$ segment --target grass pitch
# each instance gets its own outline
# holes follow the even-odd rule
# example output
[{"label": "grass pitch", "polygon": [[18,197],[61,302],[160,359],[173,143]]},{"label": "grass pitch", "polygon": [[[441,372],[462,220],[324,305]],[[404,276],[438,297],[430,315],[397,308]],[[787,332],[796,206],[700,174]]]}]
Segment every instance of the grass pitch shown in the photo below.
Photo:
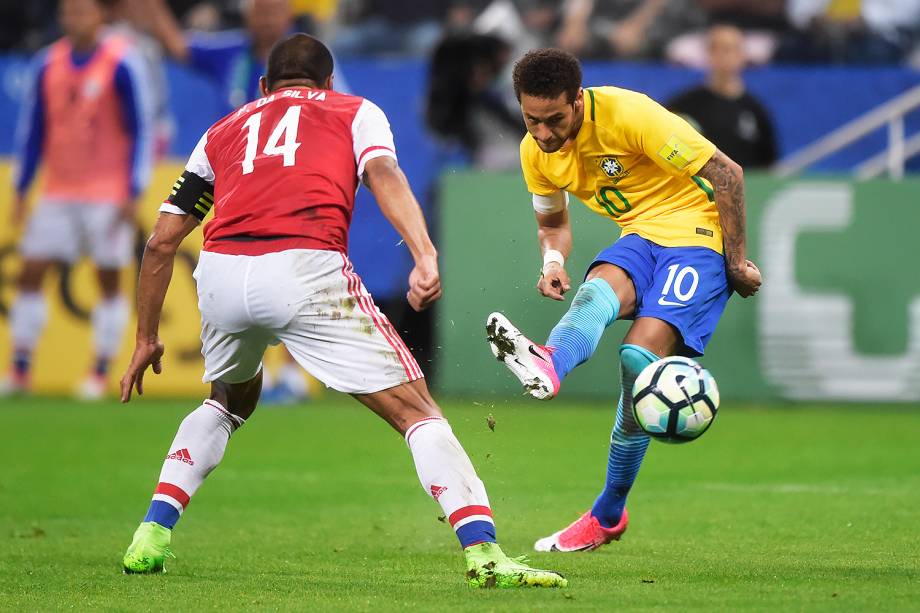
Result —
[{"label": "grass pitch", "polygon": [[[98,609],[529,610],[916,610],[920,583],[920,454],[917,450],[920,409],[877,407],[724,407],[712,429],[699,442],[673,447],[653,442],[629,503],[632,523],[623,541],[589,554],[532,554],[532,563],[561,570],[571,581],[566,590],[472,591],[463,583],[463,560],[449,526],[439,520],[440,508],[420,490],[406,445],[386,425],[350,400],[333,398],[299,408],[261,409],[231,441],[223,464],[202,487],[173,536],[174,559],[165,576],[123,576],[119,559],[145,511],[164,455],[180,419],[198,403],[141,400],[130,405],[85,405],[65,400],[4,401],[0,407],[0,610]],[[489,489],[501,540],[508,554],[528,553],[535,539],[561,527],[590,505],[602,481],[613,408],[560,402],[549,403],[446,403],[446,412]],[[489,413],[496,421],[494,433],[486,426]]]}]

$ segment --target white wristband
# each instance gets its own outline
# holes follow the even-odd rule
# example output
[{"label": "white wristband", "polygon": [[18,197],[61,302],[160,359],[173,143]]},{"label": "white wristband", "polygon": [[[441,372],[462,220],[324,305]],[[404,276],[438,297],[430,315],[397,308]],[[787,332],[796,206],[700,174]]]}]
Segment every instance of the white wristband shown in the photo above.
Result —
[{"label": "white wristband", "polygon": [[544,252],[543,259],[543,268],[545,268],[548,264],[553,262],[557,263],[561,266],[564,266],[565,262],[564,256],[560,251],[553,249],[549,249]]}]

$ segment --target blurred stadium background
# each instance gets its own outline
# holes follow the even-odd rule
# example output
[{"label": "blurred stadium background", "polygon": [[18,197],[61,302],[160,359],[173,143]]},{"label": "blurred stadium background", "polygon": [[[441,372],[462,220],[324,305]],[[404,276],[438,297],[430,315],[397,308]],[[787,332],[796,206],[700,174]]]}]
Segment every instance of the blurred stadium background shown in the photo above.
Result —
[{"label": "blurred stadium background", "polygon": [[[920,54],[920,0],[359,0],[174,0],[167,3],[178,24],[204,46],[243,41],[214,67],[171,59],[146,27],[145,12],[161,1],[115,0],[117,27],[132,31],[163,79],[151,73],[152,87],[164,98],[157,163],[139,211],[138,248],[196,141],[239,95],[227,74],[259,70],[250,44],[260,36],[246,8],[285,14],[284,31],[303,29],[327,40],[337,57],[337,86],[377,102],[392,123],[400,161],[436,233],[445,297],[430,314],[414,315],[403,302],[411,258],[364,189],[359,196],[352,228],[351,255],[367,286],[403,334],[436,386],[468,430],[502,408],[520,389],[492,359],[483,338],[484,317],[493,310],[507,311],[524,330],[548,330],[560,313],[558,305],[539,298],[533,287],[540,262],[530,204],[518,165],[517,146],[524,131],[510,86],[510,66],[529,47],[565,46],[584,58],[586,86],[608,84],[636,89],[688,116],[721,148],[736,144],[747,176],[749,252],[764,272],[764,288],[754,300],[732,300],[702,363],[715,374],[723,393],[723,412],[757,404],[727,431],[746,437],[744,423],[773,433],[794,432],[789,444],[801,449],[823,422],[876,412],[890,420],[855,419],[855,432],[842,427],[840,445],[859,440],[859,428],[915,428],[920,391],[920,241]],[[61,268],[45,282],[51,317],[34,357],[34,393],[61,401],[0,399],[7,426],[28,442],[30,422],[46,436],[64,411],[84,411],[89,420],[119,420],[111,403],[95,407],[66,402],[92,364],[90,314],[97,295],[89,264]],[[0,2],[0,185],[0,318],[0,369],[7,369],[12,356],[7,317],[15,292],[18,231],[6,220],[13,204],[12,169],[17,148],[17,118],[26,101],[33,54],[59,36],[55,1]],[[204,394],[192,271],[201,234],[196,232],[186,244],[168,297],[161,332],[168,349],[165,374],[146,383],[151,398],[199,398]],[[615,348],[626,326],[610,329],[595,359],[574,373],[563,394],[602,424],[592,460],[585,458],[584,483],[598,483],[607,429],[618,384]],[[572,276],[615,237],[616,227],[575,206]],[[169,423],[143,444],[150,461],[131,460],[142,476],[133,480],[131,508],[109,513],[120,520],[142,510],[143,495],[179,410],[165,403]],[[742,52],[744,98],[728,73],[713,67],[713,25],[736,27]],[[11,456],[18,466],[0,499],[21,489],[14,479],[44,479],[54,468]],[[518,430],[540,439],[565,422],[527,420],[526,407],[508,408]],[[324,405],[341,402],[310,381],[310,400],[330,432],[339,432]],[[111,393],[134,345],[130,326],[111,375]],[[843,449],[831,445],[799,459],[829,464]],[[701,85],[712,94],[697,110],[680,95]],[[653,461],[643,473],[651,488],[667,474]],[[828,478],[848,496],[845,473],[826,473]],[[30,510],[10,505],[6,520],[19,521]],[[560,522],[580,509],[568,506],[552,511]],[[718,455],[717,434],[697,444]],[[124,272],[126,292],[132,291],[137,267]],[[498,449],[470,435],[477,452]],[[889,492],[886,510],[906,503]],[[523,548],[533,530],[514,532]],[[789,467],[782,480],[807,479]],[[271,368],[283,361],[277,352],[266,360]],[[513,507],[529,504],[522,490]],[[738,479],[771,479],[752,472]],[[718,97],[723,86],[739,95]],[[284,417],[270,418],[281,432]],[[918,556],[915,545],[899,555]],[[119,431],[109,423],[106,441]],[[115,558],[122,542],[111,540]],[[797,422],[796,408],[810,417]],[[39,507],[54,497],[34,498]]]},{"label": "blurred stadium background", "polygon": [[[757,301],[733,301],[706,358],[730,400],[920,400],[920,305],[912,233],[918,219],[916,169],[920,167],[920,52],[917,47],[920,9],[916,0],[746,2],[742,0],[495,1],[405,2],[305,0],[292,3],[290,29],[304,28],[328,39],[338,55],[338,84],[375,101],[387,112],[395,134],[400,160],[438,235],[448,292],[434,313],[414,317],[404,306],[403,295],[410,257],[364,190],[358,199],[350,252],[363,279],[446,392],[470,396],[511,390],[505,374],[490,364],[484,346],[470,341],[486,313],[499,307],[519,316],[525,329],[546,329],[556,307],[539,300],[531,287],[538,257],[526,194],[517,165],[517,143],[523,133],[509,86],[509,68],[521,51],[536,45],[563,44],[585,55],[585,85],[613,84],[642,91],[665,104],[707,80],[706,24],[734,24],[742,29],[749,66],[742,76],[748,92],[764,109],[768,123],[737,110],[739,132],[756,144],[734,154],[747,159],[750,250],[769,280]],[[149,231],[156,209],[198,138],[229,104],[223,74],[161,58],[166,81],[155,85],[169,103],[160,119],[160,156],[142,203],[138,241]],[[35,392],[69,394],[91,366],[89,318],[95,298],[89,267],[82,264],[47,280],[52,314],[34,359]],[[54,2],[35,1],[26,7],[6,4],[0,68],[0,177],[8,185],[16,142],[16,122],[29,81],[30,55],[58,36]],[[149,389],[153,396],[202,393],[192,279],[179,271],[168,300],[163,333],[174,366]],[[174,2],[169,4],[184,27],[216,30],[247,27],[240,1]],[[5,316],[15,292],[17,234],[9,223],[0,227],[0,316]],[[598,223],[578,209],[574,272],[614,236],[614,226]],[[599,359],[579,371],[568,393],[606,398],[614,385],[596,385],[608,367]],[[632,44],[622,46],[616,34],[641,22],[647,30]],[[0,326],[0,368],[9,364],[10,344],[6,326]],[[232,32],[189,35],[221,44]],[[709,136],[726,149],[718,137],[740,140],[728,126]],[[194,265],[196,244],[190,242],[183,255],[188,270]],[[127,333],[116,372],[130,354],[132,335]],[[138,42],[156,50],[155,40],[139,31]],[[261,1],[270,12],[284,2]],[[134,0],[119,0],[127,16]],[[128,289],[136,270],[125,272]],[[773,150],[763,157],[753,146]],[[231,53],[223,63],[241,62]]]}]

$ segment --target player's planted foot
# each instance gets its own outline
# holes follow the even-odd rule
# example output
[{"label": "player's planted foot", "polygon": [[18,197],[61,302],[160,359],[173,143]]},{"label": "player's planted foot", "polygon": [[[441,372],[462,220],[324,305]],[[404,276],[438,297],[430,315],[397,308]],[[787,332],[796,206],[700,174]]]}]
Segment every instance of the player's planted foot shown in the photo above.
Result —
[{"label": "player's planted foot", "polygon": [[552,360],[552,350],[529,340],[502,314],[496,312],[488,316],[486,325],[487,339],[496,358],[504,363],[521,382],[526,392],[539,400],[550,400],[556,396],[561,385]]},{"label": "player's planted foot", "polygon": [[592,514],[589,510],[567,527],[547,537],[539,539],[534,545],[535,551],[546,552],[564,552],[589,551],[615,540],[619,540],[628,527],[628,514],[625,508],[617,525],[611,528],[604,528]]},{"label": "player's planted foot", "polygon": [[90,374],[76,390],[77,399],[84,401],[96,401],[104,398],[107,390],[107,381],[106,377],[94,374]]},{"label": "player's planted foot", "polygon": [[524,557],[510,558],[506,556],[497,543],[486,542],[468,547],[464,550],[467,564],[467,579],[470,586],[478,588],[551,587],[568,587],[567,579],[560,574],[553,571],[537,569],[528,566]]},{"label": "player's planted foot", "polygon": [[21,395],[26,395],[30,393],[31,388],[29,379],[27,375],[22,375],[15,372],[12,372],[0,382],[0,397],[7,397]]},{"label": "player's planted foot", "polygon": [[169,547],[171,536],[171,530],[153,522],[142,522],[136,531],[131,544],[125,554],[123,560],[123,569],[126,574],[160,573],[165,572],[165,561],[167,557],[175,558]]}]

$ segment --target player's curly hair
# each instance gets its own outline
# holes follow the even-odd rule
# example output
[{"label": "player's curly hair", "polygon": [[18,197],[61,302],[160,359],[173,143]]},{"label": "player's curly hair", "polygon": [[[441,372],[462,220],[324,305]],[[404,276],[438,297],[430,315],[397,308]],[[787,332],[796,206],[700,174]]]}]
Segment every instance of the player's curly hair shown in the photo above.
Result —
[{"label": "player's curly hair", "polygon": [[580,62],[572,53],[556,48],[543,48],[530,51],[515,64],[513,72],[513,85],[516,96],[519,102],[522,94],[553,100],[565,91],[569,103],[574,102],[582,82],[582,72]]}]

